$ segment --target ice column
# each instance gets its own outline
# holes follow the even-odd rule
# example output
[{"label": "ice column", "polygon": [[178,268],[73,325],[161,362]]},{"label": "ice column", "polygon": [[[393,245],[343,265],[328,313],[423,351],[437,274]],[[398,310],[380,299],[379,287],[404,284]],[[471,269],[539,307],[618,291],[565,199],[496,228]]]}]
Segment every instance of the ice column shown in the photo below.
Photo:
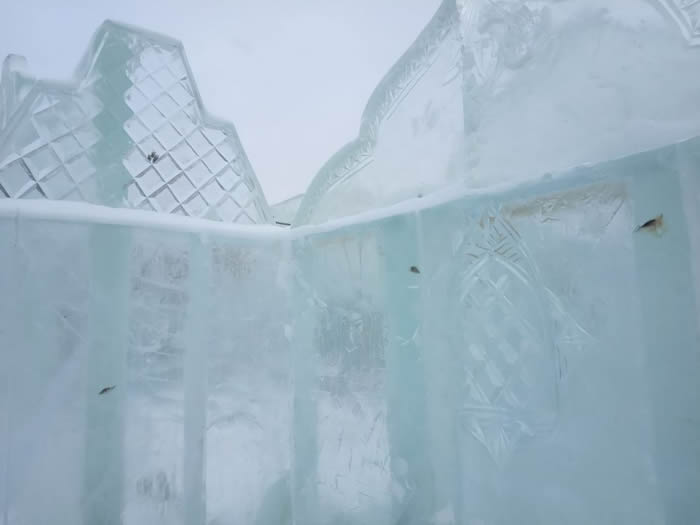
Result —
[{"label": "ice column", "polygon": [[208,340],[207,320],[211,316],[208,308],[210,296],[210,258],[207,245],[202,243],[198,236],[193,236],[190,246],[189,269],[189,296],[187,317],[185,330],[184,377],[184,413],[185,417],[184,434],[184,470],[185,522],[189,525],[203,525],[206,519],[204,462],[207,388],[206,371]]},{"label": "ice column", "polygon": [[642,316],[641,330],[643,331],[649,369],[655,377],[649,384],[655,433],[655,467],[668,525],[689,523],[700,517],[700,500],[692,487],[700,488],[700,429],[697,418],[689,418],[688,414],[697,413],[700,402],[700,360],[695,289],[688,284],[695,282],[691,265],[692,258],[689,229],[683,202],[680,174],[685,159],[697,152],[697,145],[686,143],[657,153],[641,156],[646,161],[632,166],[637,169],[629,176],[635,220],[639,226],[634,236],[635,261]]},{"label": "ice column", "polygon": [[314,390],[316,383],[316,357],[314,345],[314,334],[316,319],[315,297],[305,279],[305,275],[310,275],[308,258],[312,256],[309,242],[301,241],[293,248],[296,261],[296,273],[294,277],[296,317],[291,327],[292,349],[292,358],[294,370],[292,469],[292,512],[297,522],[312,525],[319,523],[317,492],[317,478],[318,448],[316,436],[317,418]]},{"label": "ice column", "polygon": [[89,235],[90,265],[90,301],[88,313],[89,325],[86,361],[86,423],[84,489],[85,493],[85,523],[105,525],[120,524],[123,505],[124,447],[124,404],[126,392],[126,358],[128,345],[129,261],[131,234],[127,228],[111,225],[93,224]]},{"label": "ice column", "polygon": [[427,420],[426,379],[424,375],[425,364],[431,357],[424,354],[421,315],[421,266],[417,228],[417,213],[393,218],[382,225],[386,263],[385,275],[389,336],[386,353],[387,395],[387,412],[392,475],[393,519],[401,522],[410,518],[427,520],[430,512],[431,476]]}]

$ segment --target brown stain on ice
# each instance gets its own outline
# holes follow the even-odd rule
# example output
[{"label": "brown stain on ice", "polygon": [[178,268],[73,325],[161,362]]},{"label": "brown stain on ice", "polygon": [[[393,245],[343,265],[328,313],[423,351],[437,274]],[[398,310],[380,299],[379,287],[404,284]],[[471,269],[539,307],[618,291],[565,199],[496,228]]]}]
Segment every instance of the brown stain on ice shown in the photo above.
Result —
[{"label": "brown stain on ice", "polygon": [[664,223],[663,214],[659,214],[659,215],[653,218],[636,227],[635,232],[647,232],[654,233],[658,235],[663,234],[664,227]]}]

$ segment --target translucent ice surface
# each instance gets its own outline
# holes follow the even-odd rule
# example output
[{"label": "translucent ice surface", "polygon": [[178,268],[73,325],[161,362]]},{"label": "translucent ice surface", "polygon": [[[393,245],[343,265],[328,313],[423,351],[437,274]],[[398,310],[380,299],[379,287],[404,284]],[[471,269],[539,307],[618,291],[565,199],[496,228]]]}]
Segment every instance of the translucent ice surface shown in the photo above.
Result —
[{"label": "translucent ice surface", "polygon": [[34,80],[18,56],[6,59],[0,90],[0,321],[0,525],[50,525],[686,525],[700,523],[700,137],[699,1],[570,0],[446,0],[416,42],[384,79],[368,103],[359,137],[328,161],[305,194],[268,208],[233,127],[205,113],[179,43],[108,21],[100,28],[72,85]]},{"label": "translucent ice surface", "polygon": [[300,204],[304,194],[301,194],[290,198],[271,206],[271,212],[276,223],[284,225],[290,225],[292,222]]},{"label": "translucent ice surface", "polygon": [[171,39],[112,22],[105,22],[97,32],[75,75],[73,83],[68,85],[34,79],[24,71],[24,59],[12,55],[5,60],[0,85],[0,197],[83,201],[111,206],[135,208],[247,224],[265,223],[271,220],[269,208],[233,126],[208,115],[202,104],[181,44]]},{"label": "translucent ice surface", "polygon": [[289,470],[289,353],[284,330],[287,302],[276,280],[285,244],[246,232],[239,235],[205,227],[192,235],[184,229],[203,227],[166,221],[158,224],[146,212],[102,212],[99,208],[58,202],[3,200],[0,223],[0,249],[4,269],[0,281],[0,513],[4,524],[104,524],[254,523],[269,488]]},{"label": "translucent ice surface", "polygon": [[700,138],[499,191],[436,195],[348,221],[312,228],[235,227],[204,221],[72,203],[4,199],[0,204],[0,455],[0,515],[7,524],[347,524],[686,524],[700,521],[700,422],[699,264]]},{"label": "translucent ice surface", "polygon": [[700,3],[682,0],[445,0],[427,27],[376,88],[365,109],[358,138],[337,152],[321,169],[312,182],[299,209],[295,223],[318,222],[419,196],[455,181],[463,181],[470,187],[485,187],[501,182],[520,181],[587,163],[600,162],[686,139],[700,133],[700,105],[696,104],[700,85]]}]

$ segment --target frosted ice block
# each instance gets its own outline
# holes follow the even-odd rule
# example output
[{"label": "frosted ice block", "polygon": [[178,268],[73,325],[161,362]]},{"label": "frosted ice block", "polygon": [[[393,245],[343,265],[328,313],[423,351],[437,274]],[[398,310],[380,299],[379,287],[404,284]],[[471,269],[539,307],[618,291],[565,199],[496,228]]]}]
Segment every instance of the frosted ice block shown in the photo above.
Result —
[{"label": "frosted ice block", "polygon": [[103,524],[132,523],[252,523],[266,511],[261,507],[268,487],[287,474],[289,468],[290,388],[284,328],[287,313],[285,295],[277,280],[283,244],[274,231],[234,234],[209,221],[180,222],[173,216],[103,208],[77,203],[4,199],[0,204],[0,257],[3,261],[0,294],[0,518],[5,523]]},{"label": "frosted ice block", "polygon": [[458,181],[474,188],[537,178],[544,173],[564,171],[585,163],[598,163],[681,141],[700,133],[700,106],[696,102],[700,84],[700,8],[698,2],[679,0],[572,0],[564,2],[541,0],[444,0],[428,25],[377,86],[363,112],[358,137],[338,151],[320,169],[307,190],[294,223],[317,223],[424,195]]},{"label": "frosted ice block", "polygon": [[698,300],[700,296],[697,223],[700,140],[695,140],[502,190],[419,199],[388,209],[389,218],[374,212],[363,222],[345,221],[308,231],[297,243],[302,278],[297,288],[297,309],[305,327],[293,347],[296,378],[295,439],[297,519],[305,523],[451,523],[459,524],[612,523],[689,523],[700,517],[700,445],[698,420],[700,357]]}]

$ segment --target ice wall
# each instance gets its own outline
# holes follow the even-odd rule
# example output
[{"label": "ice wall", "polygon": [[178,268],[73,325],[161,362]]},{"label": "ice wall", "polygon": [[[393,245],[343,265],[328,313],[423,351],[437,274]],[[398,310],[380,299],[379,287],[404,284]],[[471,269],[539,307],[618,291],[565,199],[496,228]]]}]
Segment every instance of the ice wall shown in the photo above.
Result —
[{"label": "ice wall", "polygon": [[522,181],[581,165],[617,158],[687,139],[700,133],[700,107],[696,101],[700,85],[700,3],[677,0],[566,0],[444,0],[431,22],[380,83],[368,101],[357,139],[342,148],[321,168],[308,189],[294,223],[316,223],[417,197],[458,181],[472,188]]},{"label": "ice wall", "polygon": [[283,328],[287,303],[276,281],[284,244],[255,236],[210,233],[196,224],[157,226],[146,213],[127,215],[74,205],[4,201],[0,253],[3,260],[0,333],[2,382],[0,440],[0,513],[5,523],[205,523],[205,502],[209,523],[253,523],[265,490],[289,468],[289,363]]},{"label": "ice wall", "polygon": [[77,204],[6,200],[0,203],[0,415],[0,515],[6,523],[358,524],[695,523],[700,517],[699,347],[697,225],[700,138],[499,191],[438,194],[349,221],[293,230],[241,227]]},{"label": "ice wall", "polygon": [[[205,114],[180,45],[169,39],[107,21],[99,30],[71,86],[40,81],[24,73],[20,57],[6,60],[0,90],[0,342],[0,524],[348,525],[679,524],[700,523],[700,310],[700,118],[697,107],[699,2],[445,0],[423,33],[377,88],[365,112],[359,137],[328,161],[301,200],[283,202],[275,211],[286,218],[299,205],[295,223],[325,223],[288,229],[262,225],[276,218],[268,207],[232,126]],[[327,219],[364,211],[354,219]]]}]

